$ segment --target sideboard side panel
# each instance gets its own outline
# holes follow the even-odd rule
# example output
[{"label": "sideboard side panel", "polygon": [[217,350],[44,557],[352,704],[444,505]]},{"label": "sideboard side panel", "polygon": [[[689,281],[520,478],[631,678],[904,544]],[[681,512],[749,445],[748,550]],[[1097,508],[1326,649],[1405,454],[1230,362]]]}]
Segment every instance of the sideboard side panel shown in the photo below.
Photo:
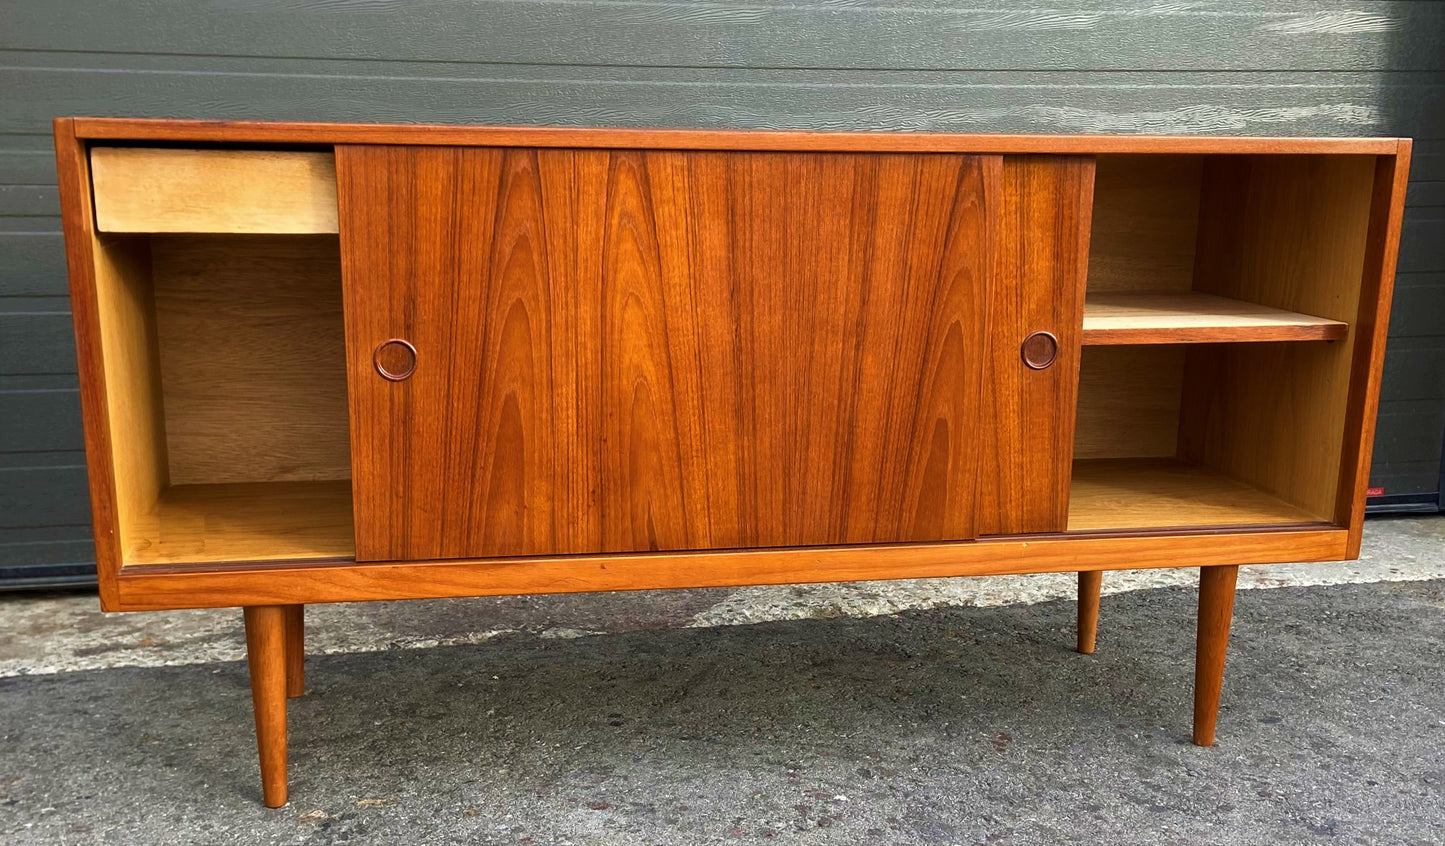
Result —
[{"label": "sideboard side panel", "polygon": [[1401,139],[1396,156],[1379,156],[1376,165],[1360,297],[1361,306],[1354,332],[1357,339],[1351,367],[1351,393],[1346,414],[1343,459],[1335,522],[1349,527],[1350,537],[1346,558],[1359,558],[1384,364],[1384,352],[1389,329],[1391,307],[1413,143]]},{"label": "sideboard side panel", "polygon": [[[1093,157],[1003,156],[1001,190],[997,205],[1000,224],[989,303],[988,354],[982,395],[980,472],[978,482],[978,533],[984,535],[1062,531],[1066,529],[1080,360],[1082,316],[1086,278],[1095,163]],[[1030,369],[1023,360],[1020,346],[1032,332],[1050,331],[1058,340],[1058,354],[1052,365],[1042,370]]]},{"label": "sideboard side panel", "polygon": [[61,118],[54,122],[57,169],[67,261],[72,316],[74,325],[90,498],[101,605],[104,610],[117,610],[120,604],[117,582],[125,544],[122,524],[131,516],[122,504],[117,469],[112,452],[111,413],[106,381],[106,364],[101,327],[106,319],[99,297],[101,249],[94,228],[88,156],[85,143],[76,137],[73,119]]}]

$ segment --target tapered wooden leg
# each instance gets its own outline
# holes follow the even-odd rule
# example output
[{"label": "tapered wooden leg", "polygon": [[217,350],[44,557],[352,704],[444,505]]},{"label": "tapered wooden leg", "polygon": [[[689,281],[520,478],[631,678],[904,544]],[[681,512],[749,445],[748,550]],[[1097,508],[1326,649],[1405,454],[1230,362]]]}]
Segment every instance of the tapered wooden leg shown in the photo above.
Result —
[{"label": "tapered wooden leg", "polygon": [[301,697],[305,692],[304,669],[305,654],[304,649],[304,605],[285,605],[286,667],[286,694],[288,698]]},{"label": "tapered wooden leg", "polygon": [[243,609],[264,803],[268,807],[281,807],[287,803],[287,739],[286,735],[287,687],[287,613],[284,606],[253,606]]},{"label": "tapered wooden leg", "polygon": [[1193,743],[1205,747],[1214,745],[1216,724],[1238,571],[1238,566],[1201,567],[1196,654]]},{"label": "tapered wooden leg", "polygon": [[1078,576],[1077,641],[1077,651],[1084,654],[1094,654],[1095,648],[1102,576],[1101,571],[1079,571]]}]

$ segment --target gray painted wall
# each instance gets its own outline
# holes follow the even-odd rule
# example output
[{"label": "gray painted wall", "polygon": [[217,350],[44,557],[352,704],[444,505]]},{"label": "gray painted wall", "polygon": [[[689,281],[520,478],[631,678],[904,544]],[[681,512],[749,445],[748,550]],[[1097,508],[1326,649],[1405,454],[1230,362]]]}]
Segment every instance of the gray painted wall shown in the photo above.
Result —
[{"label": "gray painted wall", "polygon": [[0,6],[0,565],[89,564],[91,556],[74,360],[49,127],[54,115],[96,115],[402,122],[928,130],[983,132],[1086,132],[1299,135],[1402,134],[1417,138],[1373,479],[1391,494],[1436,491],[1445,408],[1445,2],[1186,2],[1053,0],[1046,9],[1013,0],[467,0],[408,2],[385,0],[142,0],[109,4],[70,0],[5,0]]}]

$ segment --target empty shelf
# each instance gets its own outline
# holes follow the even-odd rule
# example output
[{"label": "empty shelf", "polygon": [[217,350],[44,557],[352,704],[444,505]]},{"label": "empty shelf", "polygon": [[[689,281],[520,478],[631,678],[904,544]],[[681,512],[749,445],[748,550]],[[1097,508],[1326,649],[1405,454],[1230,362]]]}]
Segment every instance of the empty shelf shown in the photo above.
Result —
[{"label": "empty shelf", "polygon": [[1229,298],[1192,292],[1174,293],[1103,292],[1087,294],[1083,326],[1083,345],[1100,345],[1343,340],[1347,335],[1348,325],[1342,322],[1264,306]]},{"label": "empty shelf", "polygon": [[1070,531],[1276,524],[1319,523],[1321,518],[1223,474],[1170,458],[1084,459],[1073,463],[1068,526]]},{"label": "empty shelf", "polygon": [[124,565],[185,564],[239,561],[350,558],[355,554],[350,481],[282,482],[181,485],[166,489],[155,511],[135,523]]}]

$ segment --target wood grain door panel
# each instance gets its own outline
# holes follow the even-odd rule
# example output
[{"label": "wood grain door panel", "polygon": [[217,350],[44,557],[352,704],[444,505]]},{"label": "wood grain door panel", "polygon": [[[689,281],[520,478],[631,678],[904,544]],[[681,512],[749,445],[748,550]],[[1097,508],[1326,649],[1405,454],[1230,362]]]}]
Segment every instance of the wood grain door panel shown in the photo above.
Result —
[{"label": "wood grain door panel", "polygon": [[[981,404],[981,448],[976,530],[982,535],[1065,531],[1067,527],[1095,163],[1093,157],[1024,155],[1003,157],[997,245],[989,299],[988,353]],[[1049,332],[1057,338],[1057,354],[1051,366],[1037,370],[1025,365],[1020,346],[1033,332]]]},{"label": "wood grain door panel", "polygon": [[[1001,156],[711,152],[344,146],[337,150],[358,560],[387,560],[866,543],[973,538],[988,280],[995,266]],[[418,365],[409,380],[388,382],[373,370],[372,350],[391,337],[414,343]]]}]

